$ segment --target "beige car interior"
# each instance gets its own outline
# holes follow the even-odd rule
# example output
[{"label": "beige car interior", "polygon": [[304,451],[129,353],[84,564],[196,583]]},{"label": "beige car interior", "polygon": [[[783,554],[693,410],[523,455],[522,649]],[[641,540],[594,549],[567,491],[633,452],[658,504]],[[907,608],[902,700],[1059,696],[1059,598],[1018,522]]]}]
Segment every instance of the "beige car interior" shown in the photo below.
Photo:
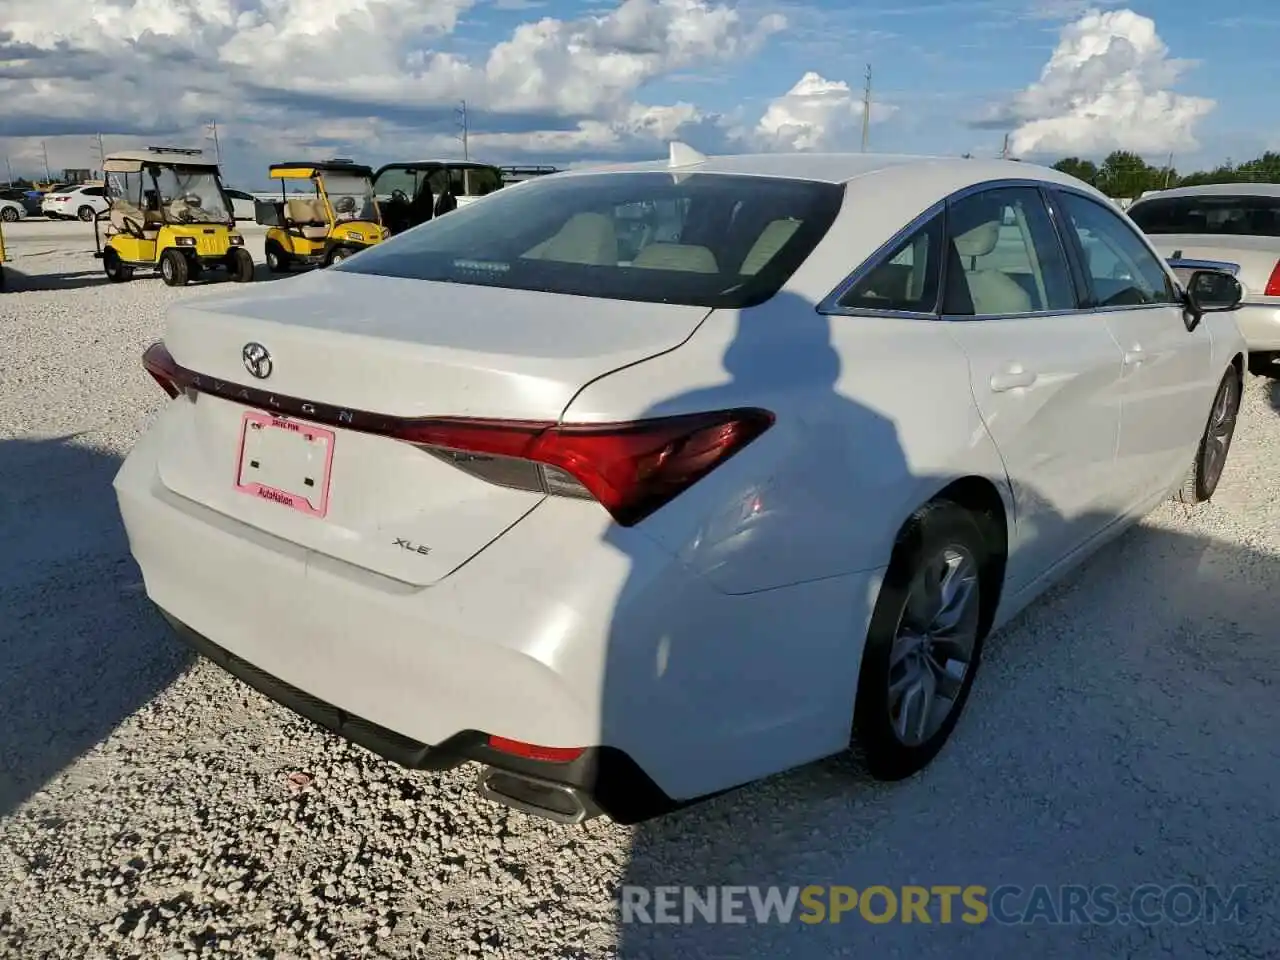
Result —
[{"label": "beige car interior", "polygon": [[[614,218],[600,213],[579,213],[569,218],[557,233],[526,251],[522,257],[598,266],[619,266],[619,246]],[[720,267],[713,252],[707,246],[666,242],[651,242],[644,245],[630,265],[636,268],[703,273],[719,273]],[[800,226],[799,220],[781,219],[772,222],[764,229],[744,259],[739,273],[753,276],[776,255]]]},{"label": "beige car interior", "polygon": [[[1006,273],[992,265],[980,263],[993,253],[999,240],[1002,223],[1001,219],[992,219],[954,237],[954,246],[962,262],[965,280],[973,303],[974,314],[979,316],[1026,313],[1033,309],[1031,298],[1021,285]],[[1034,269],[1037,285],[1043,291],[1043,283],[1038,269]]]}]

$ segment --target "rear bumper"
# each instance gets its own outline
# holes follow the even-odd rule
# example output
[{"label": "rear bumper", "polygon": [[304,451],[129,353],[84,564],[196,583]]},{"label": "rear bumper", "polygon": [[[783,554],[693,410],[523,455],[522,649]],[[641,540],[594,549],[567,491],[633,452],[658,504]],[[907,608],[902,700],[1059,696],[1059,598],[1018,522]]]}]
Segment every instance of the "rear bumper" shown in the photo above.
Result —
[{"label": "rear bumper", "polygon": [[591,813],[601,813],[618,823],[629,825],[669,813],[697,801],[676,801],[665,794],[628,754],[610,747],[591,747],[570,763],[553,763],[523,758],[498,751],[488,746],[488,735],[481,731],[462,731],[435,745],[425,744],[357,716],[313,696],[269,674],[219,646],[160,609],[179,637],[200,654],[269,698],[322,727],[404,768],[422,770],[449,770],[469,761],[573,789],[589,801]]},{"label": "rear bumper", "polygon": [[1246,304],[1242,305],[1235,313],[1238,326],[1250,352],[1261,352],[1280,351],[1280,305]]},{"label": "rear bumper", "polygon": [[[136,444],[114,481],[125,530],[150,598],[189,635],[205,638],[211,657],[251,683],[250,674],[288,687],[292,708],[406,766],[452,764],[454,756],[509,768],[521,760],[487,752],[486,734],[549,747],[591,747],[579,762],[540,765],[536,776],[571,778],[607,812],[628,820],[673,801],[691,801],[838,752],[848,746],[862,642],[879,583],[879,570],[741,595],[725,595],[688,570],[639,530],[619,528],[587,503],[548,499],[453,572],[427,587],[413,587],[285,541],[171,492],[160,479],[159,460],[169,422],[182,411],[170,405]],[[633,810],[623,794],[642,796]]]}]

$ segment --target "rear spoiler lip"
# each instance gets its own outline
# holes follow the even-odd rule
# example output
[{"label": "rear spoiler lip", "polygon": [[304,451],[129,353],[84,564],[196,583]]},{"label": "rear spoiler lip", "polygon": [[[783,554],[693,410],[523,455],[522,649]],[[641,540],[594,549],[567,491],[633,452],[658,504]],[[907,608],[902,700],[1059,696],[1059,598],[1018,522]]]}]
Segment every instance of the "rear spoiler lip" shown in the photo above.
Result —
[{"label": "rear spoiler lip", "polygon": [[1240,269],[1240,265],[1234,262],[1193,259],[1188,259],[1177,256],[1180,251],[1166,260],[1170,268],[1186,270],[1215,270],[1228,273],[1233,276],[1237,275]]}]

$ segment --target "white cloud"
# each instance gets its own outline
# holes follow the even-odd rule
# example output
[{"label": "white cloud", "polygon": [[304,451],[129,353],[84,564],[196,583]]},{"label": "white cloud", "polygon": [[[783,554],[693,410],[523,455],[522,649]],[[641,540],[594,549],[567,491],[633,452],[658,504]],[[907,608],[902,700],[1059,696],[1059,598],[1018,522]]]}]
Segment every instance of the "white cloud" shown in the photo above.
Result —
[{"label": "white cloud", "polygon": [[1170,58],[1168,48],[1157,34],[1154,21],[1129,10],[1102,12],[1094,9],[1061,30],[1059,43],[1037,82],[1016,96],[1004,111],[1005,118],[1016,123],[1009,142],[1014,155],[1058,153],[1097,155],[1119,148],[1146,154],[1197,148],[1194,126],[1216,106],[1213,100],[1179,94],[1170,89],[1190,63]]},{"label": "white cloud", "polygon": [[[843,81],[829,80],[810,70],[786,94],[771,101],[748,139],[763,149],[792,150],[833,150],[850,148],[858,138],[862,123],[863,107],[862,99]],[[896,108],[889,105],[872,103],[869,120],[876,123],[892,114]]]}]

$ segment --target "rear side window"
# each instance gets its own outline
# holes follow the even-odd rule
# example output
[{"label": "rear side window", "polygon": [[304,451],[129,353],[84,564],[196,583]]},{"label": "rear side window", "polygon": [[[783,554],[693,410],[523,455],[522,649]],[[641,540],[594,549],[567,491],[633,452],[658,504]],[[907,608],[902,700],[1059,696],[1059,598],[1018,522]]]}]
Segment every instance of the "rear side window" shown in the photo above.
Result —
[{"label": "rear side window", "polygon": [[948,242],[944,313],[954,316],[998,316],[1073,310],[1078,306],[1062,246],[1039,191],[1031,186],[988,190],[956,201],[947,209]]},{"label": "rear side window", "polygon": [[694,173],[689,175],[645,172],[592,174],[528,182],[516,190],[502,190],[483,204],[466,205],[370,249],[333,269],[354,273],[542,291],[592,297],[739,309],[765,301],[782,287],[827,232],[840,209],[845,189],[840,185],[789,179]]},{"label": "rear side window", "polygon": [[841,308],[879,311],[898,311],[933,314],[937,309],[942,256],[943,220],[940,214],[904,241],[853,285],[838,301]]},{"label": "rear side window", "polygon": [[1237,235],[1280,237],[1280,197],[1237,195],[1204,195],[1152,199],[1136,203],[1128,212],[1131,219],[1148,235],[1170,234]]},{"label": "rear side window", "polygon": [[81,193],[85,196],[98,197],[104,196],[104,188],[100,187],[89,187],[82,189]]}]

